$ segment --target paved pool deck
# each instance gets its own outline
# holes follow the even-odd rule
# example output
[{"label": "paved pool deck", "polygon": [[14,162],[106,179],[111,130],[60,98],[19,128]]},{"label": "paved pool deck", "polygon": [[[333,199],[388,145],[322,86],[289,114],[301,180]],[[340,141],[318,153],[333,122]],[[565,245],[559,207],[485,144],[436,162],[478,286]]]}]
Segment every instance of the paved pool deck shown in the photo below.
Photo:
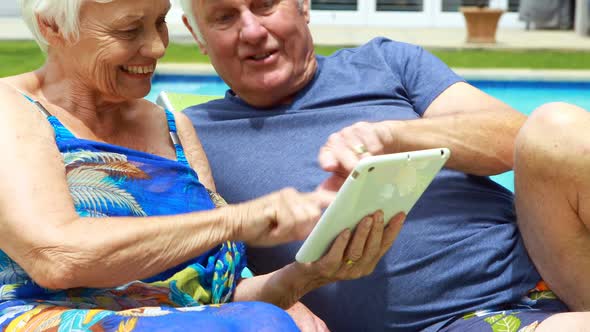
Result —
[{"label": "paved pool deck", "polygon": [[[500,28],[497,32],[497,44],[470,44],[465,42],[465,28],[401,28],[379,27],[361,27],[330,25],[321,25],[311,24],[310,26],[316,45],[341,45],[352,46],[362,44],[377,36],[384,36],[395,40],[419,45],[431,49],[506,49],[529,50],[567,50],[590,51],[590,37],[580,35],[572,31],[548,30],[504,29]],[[19,18],[12,18],[0,17],[0,40],[15,40],[32,39],[31,35],[23,21]],[[188,33],[184,26],[176,23],[169,23],[169,29],[172,42],[193,42],[192,38]]]}]

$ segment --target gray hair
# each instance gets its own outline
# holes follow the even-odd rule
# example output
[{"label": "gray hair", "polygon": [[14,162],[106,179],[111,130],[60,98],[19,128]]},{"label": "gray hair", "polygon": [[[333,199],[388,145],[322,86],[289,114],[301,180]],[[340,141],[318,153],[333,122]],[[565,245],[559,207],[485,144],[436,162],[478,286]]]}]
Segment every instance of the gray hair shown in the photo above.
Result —
[{"label": "gray hair", "polygon": [[114,0],[19,0],[19,4],[21,8],[21,12],[24,20],[40,48],[46,53],[49,46],[47,40],[43,37],[38,24],[37,15],[43,19],[53,23],[57,26],[64,37],[72,41],[76,41],[79,37],[79,16],[82,3],[86,1],[92,1],[102,3],[107,3]]},{"label": "gray hair", "polygon": [[[178,0],[181,6],[185,16],[187,17],[188,22],[196,36],[199,42],[204,44],[205,42],[196,22],[195,12],[193,9],[193,0]],[[297,0],[299,9],[302,10],[303,6],[304,0]]]}]

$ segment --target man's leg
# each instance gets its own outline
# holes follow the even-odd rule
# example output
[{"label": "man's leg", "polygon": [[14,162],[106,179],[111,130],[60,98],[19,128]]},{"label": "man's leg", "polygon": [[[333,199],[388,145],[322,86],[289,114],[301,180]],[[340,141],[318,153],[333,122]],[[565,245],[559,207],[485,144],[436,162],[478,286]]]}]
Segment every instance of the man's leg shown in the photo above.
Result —
[{"label": "man's leg", "polygon": [[577,332],[586,332],[590,331],[590,312],[573,312],[571,313],[561,313],[551,316],[545,320],[540,323],[536,329],[530,331],[539,332],[554,332],[558,331]]},{"label": "man's leg", "polygon": [[[552,290],[574,311],[590,310],[590,234],[590,114],[581,108],[561,103],[543,105],[532,114],[523,127],[516,140],[515,169],[515,181],[516,203],[519,227],[529,254],[540,273]],[[562,319],[561,313],[552,319]],[[577,317],[590,318],[583,314]],[[552,323],[549,319],[546,324]]]}]

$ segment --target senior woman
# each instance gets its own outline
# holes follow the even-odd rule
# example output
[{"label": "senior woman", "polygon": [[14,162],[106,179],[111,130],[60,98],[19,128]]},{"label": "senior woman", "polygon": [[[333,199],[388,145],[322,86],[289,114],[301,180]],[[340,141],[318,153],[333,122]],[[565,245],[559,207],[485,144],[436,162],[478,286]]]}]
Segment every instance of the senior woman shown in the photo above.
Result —
[{"label": "senior woman", "polygon": [[[214,330],[289,330],[297,328],[287,314],[269,302],[285,309],[292,307],[304,293],[330,282],[369,274],[395,236],[396,230],[384,232],[381,212],[366,217],[353,235],[345,230],[322,259],[314,264],[291,264],[268,275],[242,279],[246,264],[244,245],[270,246],[304,238],[329,200],[320,192],[305,194],[286,189],[247,203],[216,209],[207,189],[215,190],[208,163],[192,125],[183,115],[170,113],[143,99],[151,87],[151,77],[168,44],[165,16],[170,7],[169,0],[23,0],[23,15],[47,57],[45,65],[36,71],[0,80],[0,97],[3,107],[0,135],[4,158],[0,166],[0,326],[4,330],[148,330],[181,330],[203,328]],[[353,256],[364,264],[343,263]]]}]

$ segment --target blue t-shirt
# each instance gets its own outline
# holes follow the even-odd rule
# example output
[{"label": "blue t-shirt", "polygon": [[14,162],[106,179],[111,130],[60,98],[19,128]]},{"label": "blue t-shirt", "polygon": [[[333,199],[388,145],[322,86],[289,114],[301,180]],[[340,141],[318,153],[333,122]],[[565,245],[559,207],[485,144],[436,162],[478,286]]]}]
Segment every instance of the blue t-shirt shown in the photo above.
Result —
[{"label": "blue t-shirt", "polygon": [[[370,276],[357,280],[331,284],[306,295],[303,300],[334,331],[414,331],[422,329],[435,330],[450,318],[468,312],[519,300],[540,278],[529,259],[516,226],[512,194],[486,177],[475,176],[452,170],[443,169],[410,213],[395,243]],[[359,48],[342,50],[329,57],[317,57],[319,66],[313,81],[296,95],[292,104],[267,110],[256,110],[228,91],[224,99],[189,108],[185,112],[194,123],[210,161],[218,190],[230,202],[242,202],[290,186],[303,191],[311,191],[330,175],[320,169],[317,159],[318,151],[330,134],[359,121],[406,120],[419,119],[437,96],[454,83],[463,81],[444,64],[422,48],[381,38],[377,38]],[[248,250],[249,260],[256,273],[267,273],[292,262],[301,242],[272,248]]]}]

